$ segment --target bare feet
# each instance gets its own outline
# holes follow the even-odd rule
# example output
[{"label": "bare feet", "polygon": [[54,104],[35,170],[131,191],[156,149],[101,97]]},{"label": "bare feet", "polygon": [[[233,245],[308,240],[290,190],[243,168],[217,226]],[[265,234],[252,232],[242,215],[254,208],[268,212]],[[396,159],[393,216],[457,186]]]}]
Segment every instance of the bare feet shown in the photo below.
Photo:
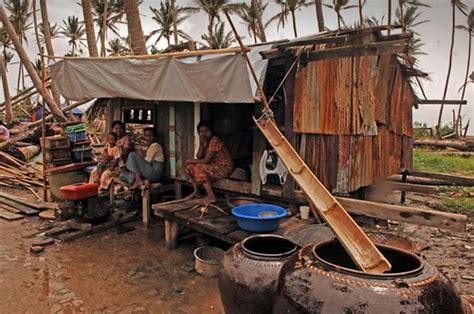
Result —
[{"label": "bare feet", "polygon": [[186,200],[197,199],[202,197],[202,195],[198,192],[194,192],[192,193],[183,199]]},{"label": "bare feet", "polygon": [[202,204],[211,204],[216,202],[216,198],[207,197],[202,200]]},{"label": "bare feet", "polygon": [[142,185],[143,185],[143,181],[140,179],[136,180],[138,179],[136,179],[133,184],[129,189],[131,190],[135,190],[136,189]]}]

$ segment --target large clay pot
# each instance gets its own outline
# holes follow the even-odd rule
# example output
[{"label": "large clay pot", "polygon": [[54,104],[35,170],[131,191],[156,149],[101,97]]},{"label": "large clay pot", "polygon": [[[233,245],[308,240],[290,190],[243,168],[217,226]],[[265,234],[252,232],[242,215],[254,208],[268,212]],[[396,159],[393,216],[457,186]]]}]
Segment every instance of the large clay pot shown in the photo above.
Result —
[{"label": "large clay pot", "polygon": [[219,289],[222,302],[226,313],[271,313],[276,292],[278,277],[281,269],[285,263],[296,251],[298,247],[287,239],[283,237],[275,235],[255,235],[247,238],[241,242],[235,245],[224,254],[218,276]]},{"label": "large clay pot", "polygon": [[274,313],[462,313],[461,298],[451,281],[430,264],[422,260],[414,254],[392,247],[377,245],[379,249],[392,265],[392,270],[384,274],[370,274],[357,270],[354,264],[346,252],[337,240],[332,240],[305,247],[292,257],[282,269],[279,280],[278,293],[274,306]]}]

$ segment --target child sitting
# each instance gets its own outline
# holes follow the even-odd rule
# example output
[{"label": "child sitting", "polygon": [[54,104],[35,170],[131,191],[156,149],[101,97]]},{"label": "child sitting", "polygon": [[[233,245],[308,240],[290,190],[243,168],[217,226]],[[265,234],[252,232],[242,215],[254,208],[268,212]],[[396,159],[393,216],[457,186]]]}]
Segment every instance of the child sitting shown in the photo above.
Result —
[{"label": "child sitting", "polygon": [[[97,170],[97,177],[100,178],[100,182],[99,191],[102,190],[107,189],[110,183],[110,179],[115,175],[114,169],[118,166],[121,155],[121,151],[120,147],[116,145],[117,141],[117,134],[110,132],[107,136],[107,143],[104,148],[102,156],[102,160],[98,163]],[[107,169],[109,171],[104,171]]]}]

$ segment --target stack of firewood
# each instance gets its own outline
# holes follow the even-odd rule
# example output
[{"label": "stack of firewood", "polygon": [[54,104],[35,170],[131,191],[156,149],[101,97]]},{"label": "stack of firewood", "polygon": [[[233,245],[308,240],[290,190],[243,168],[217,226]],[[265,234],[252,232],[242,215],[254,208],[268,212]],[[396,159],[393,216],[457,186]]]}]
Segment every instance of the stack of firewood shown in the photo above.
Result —
[{"label": "stack of firewood", "polygon": [[22,161],[4,152],[0,152],[0,186],[11,187],[21,186],[27,188],[35,194],[33,187],[42,187],[43,185],[42,175],[41,171]]}]

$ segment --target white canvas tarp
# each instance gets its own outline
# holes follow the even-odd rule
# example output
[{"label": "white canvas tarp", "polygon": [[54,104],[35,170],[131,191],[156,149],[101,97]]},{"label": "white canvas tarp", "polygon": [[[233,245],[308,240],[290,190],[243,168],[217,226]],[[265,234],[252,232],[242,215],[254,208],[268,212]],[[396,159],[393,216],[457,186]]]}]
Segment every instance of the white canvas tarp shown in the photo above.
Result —
[{"label": "white canvas tarp", "polygon": [[[95,98],[110,98],[119,97],[137,99],[164,101],[179,101],[225,103],[253,103],[256,90],[255,84],[251,78],[244,57],[238,54],[234,55],[203,56],[180,59],[171,58],[142,60],[124,59],[94,59],[82,58],[62,60],[50,66],[50,71],[54,82],[64,97],[69,100],[80,101]],[[261,58],[257,51],[267,49],[266,45],[253,48],[249,54],[258,76],[262,81],[266,71],[267,61]]]}]

